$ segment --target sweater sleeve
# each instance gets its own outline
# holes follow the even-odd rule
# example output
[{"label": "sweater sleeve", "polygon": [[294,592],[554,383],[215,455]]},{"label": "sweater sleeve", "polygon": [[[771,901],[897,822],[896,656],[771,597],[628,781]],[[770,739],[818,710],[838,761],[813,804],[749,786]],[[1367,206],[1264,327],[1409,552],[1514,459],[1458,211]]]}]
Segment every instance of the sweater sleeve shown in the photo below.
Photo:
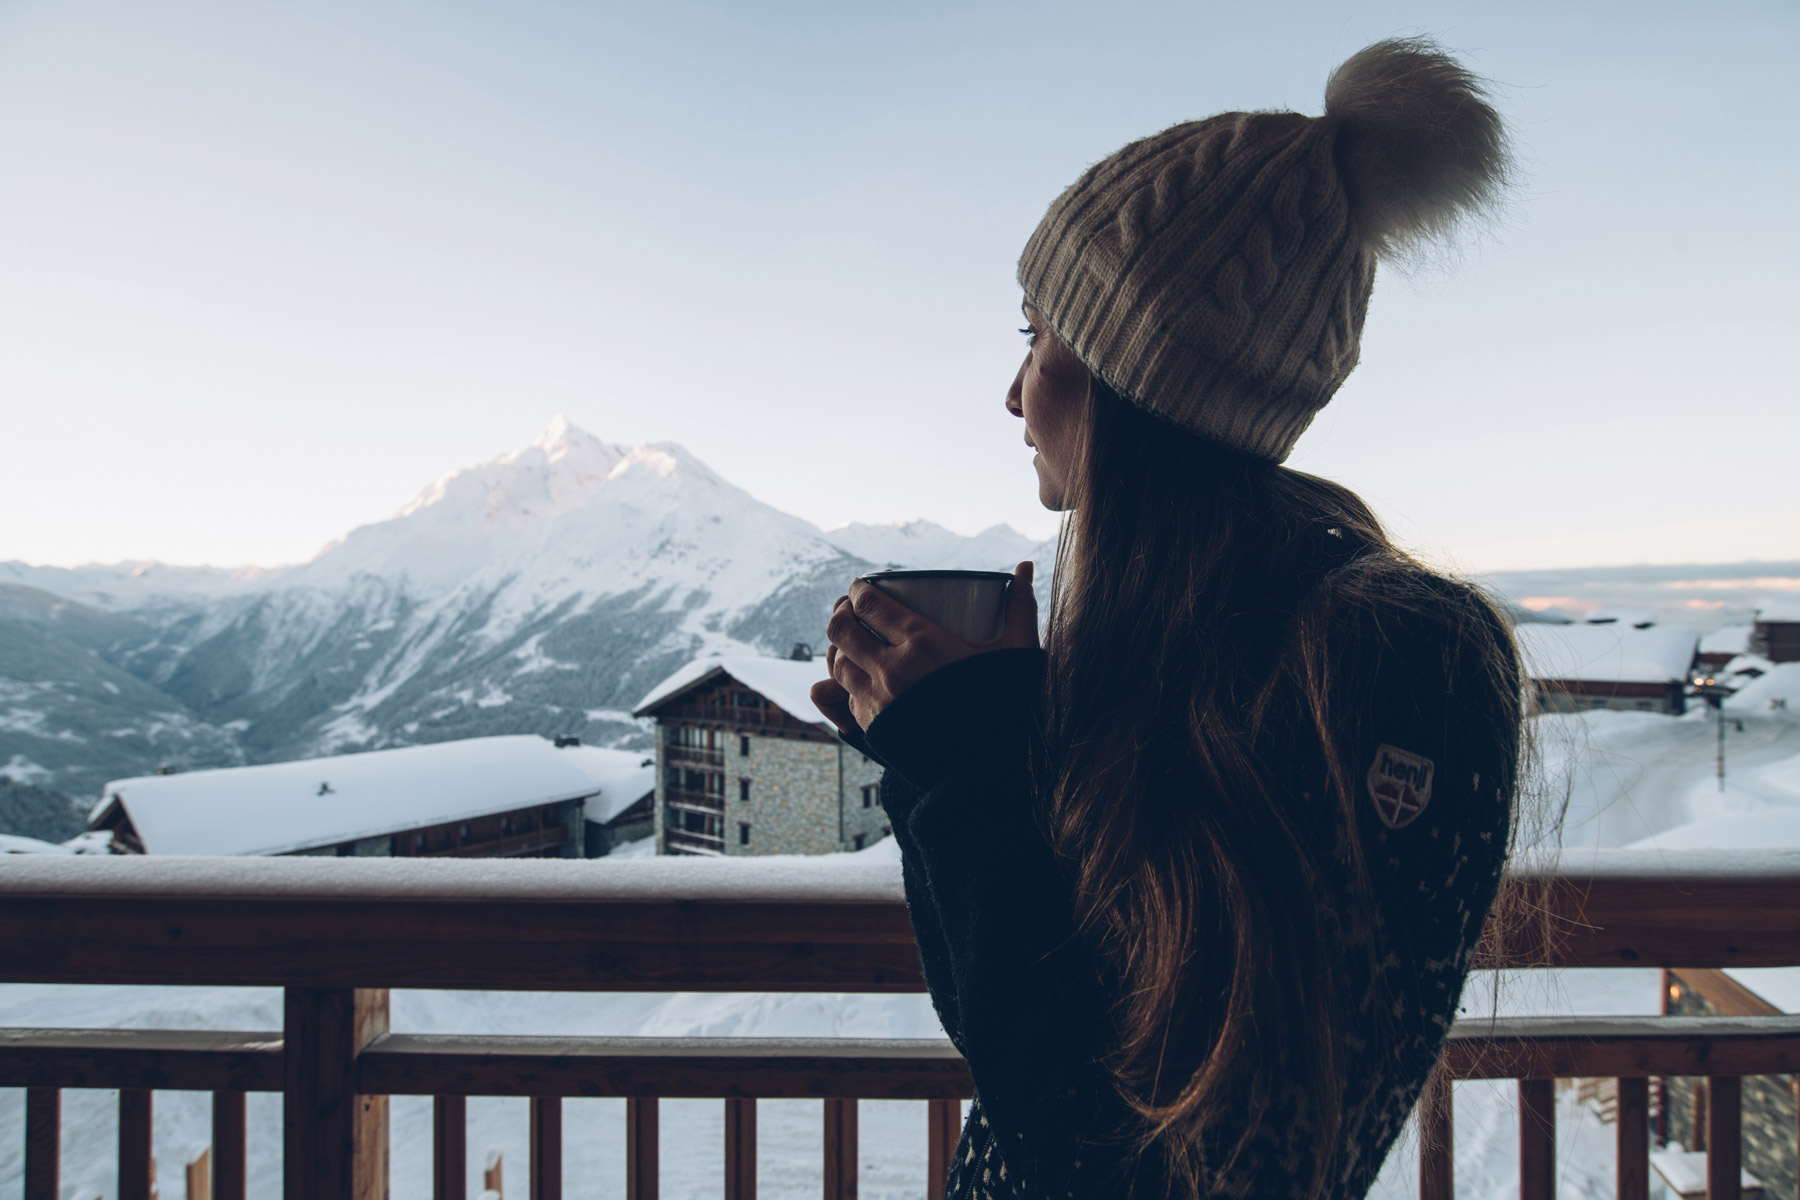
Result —
[{"label": "sweater sleeve", "polygon": [[952,664],[917,684],[880,714],[867,730],[867,742],[906,784],[884,792],[909,876],[908,894],[930,985],[943,1018],[970,1065],[984,1115],[1015,1175],[1045,1188],[1067,1174],[1077,1141],[1094,1127],[1093,1107],[1103,1090],[1095,1075],[1093,1039],[1103,1025],[1104,1007],[1091,963],[1074,937],[1067,887],[1037,823],[1027,764],[1034,695],[1041,690],[1045,659],[1039,650],[994,651]]}]

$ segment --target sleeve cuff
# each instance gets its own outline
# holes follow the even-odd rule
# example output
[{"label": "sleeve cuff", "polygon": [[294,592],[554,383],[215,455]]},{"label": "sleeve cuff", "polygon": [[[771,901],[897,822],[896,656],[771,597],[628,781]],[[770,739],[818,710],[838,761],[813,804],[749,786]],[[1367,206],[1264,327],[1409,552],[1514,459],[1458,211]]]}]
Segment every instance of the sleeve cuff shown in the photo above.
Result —
[{"label": "sleeve cuff", "polygon": [[877,758],[925,791],[951,776],[1016,753],[1023,757],[1030,724],[1042,689],[1047,658],[1041,649],[994,650],[952,663],[921,680],[886,707],[864,732],[864,741]]}]

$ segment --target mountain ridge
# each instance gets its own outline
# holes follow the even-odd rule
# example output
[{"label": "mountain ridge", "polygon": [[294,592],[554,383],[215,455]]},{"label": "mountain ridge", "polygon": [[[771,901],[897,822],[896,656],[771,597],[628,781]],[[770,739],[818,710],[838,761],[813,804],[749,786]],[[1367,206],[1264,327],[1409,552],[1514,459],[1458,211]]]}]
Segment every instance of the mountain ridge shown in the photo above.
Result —
[{"label": "mountain ridge", "polygon": [[[1001,525],[968,539],[924,521],[826,531],[751,497],[676,443],[609,444],[559,417],[530,445],[440,476],[388,518],[350,529],[306,562],[278,568],[232,569],[136,563],[59,568],[0,562],[0,587],[30,591],[101,633],[60,646],[55,664],[14,649],[0,653],[0,684],[12,685],[20,716],[0,725],[0,774],[74,794],[92,794],[106,779],[157,769],[152,753],[183,767],[301,757],[494,733],[576,734],[595,743],[642,747],[649,734],[625,712],[653,685],[689,659],[711,653],[785,654],[797,641],[820,646],[831,603],[853,576],[889,564],[1005,568],[1046,548]],[[77,720],[79,696],[51,712],[31,708],[23,674],[59,671],[125,689],[106,669],[131,677],[145,708],[163,707],[187,732],[185,753],[142,743],[130,771],[115,753],[84,766],[74,748],[96,735]]]}]

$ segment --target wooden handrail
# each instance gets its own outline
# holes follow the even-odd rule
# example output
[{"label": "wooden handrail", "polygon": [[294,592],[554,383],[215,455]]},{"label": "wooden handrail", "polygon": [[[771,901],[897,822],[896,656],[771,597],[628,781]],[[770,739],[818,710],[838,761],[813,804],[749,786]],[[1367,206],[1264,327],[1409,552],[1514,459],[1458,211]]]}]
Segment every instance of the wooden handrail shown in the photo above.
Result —
[{"label": "wooden handrail", "polygon": [[[22,858],[0,867],[0,982],[588,990],[918,991],[924,987],[895,862],[689,859],[532,861],[328,859]],[[1522,928],[1505,950],[1506,961],[1559,966],[1745,967],[1793,965],[1800,945],[1800,852],[1739,857],[1738,869],[1716,855],[1676,859],[1616,851],[1555,877],[1547,889],[1547,919]]]},{"label": "wooden handrail", "polygon": [[[355,1089],[360,1094],[600,1097],[945,1099],[971,1096],[973,1085],[961,1055],[944,1039],[851,1039],[562,1037],[384,1034],[356,1054]],[[1659,1017],[1512,1018],[1458,1022],[1445,1049],[1446,1068],[1455,1079],[1760,1075],[1800,1071],[1800,1015],[1749,1018]],[[277,1033],[142,1030],[0,1029],[0,1087],[61,1087],[244,1091],[282,1091],[283,1040]]]}]

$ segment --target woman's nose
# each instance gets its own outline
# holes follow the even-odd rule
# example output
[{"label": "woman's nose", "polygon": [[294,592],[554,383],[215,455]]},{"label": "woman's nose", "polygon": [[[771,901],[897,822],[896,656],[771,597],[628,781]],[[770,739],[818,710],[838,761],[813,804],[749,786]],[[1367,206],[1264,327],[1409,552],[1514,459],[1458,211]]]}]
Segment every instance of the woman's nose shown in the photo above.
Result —
[{"label": "woman's nose", "polygon": [[1023,418],[1022,403],[1022,382],[1024,367],[1022,365],[1008,389],[1005,398],[1005,405],[1008,411],[1016,417]]}]

